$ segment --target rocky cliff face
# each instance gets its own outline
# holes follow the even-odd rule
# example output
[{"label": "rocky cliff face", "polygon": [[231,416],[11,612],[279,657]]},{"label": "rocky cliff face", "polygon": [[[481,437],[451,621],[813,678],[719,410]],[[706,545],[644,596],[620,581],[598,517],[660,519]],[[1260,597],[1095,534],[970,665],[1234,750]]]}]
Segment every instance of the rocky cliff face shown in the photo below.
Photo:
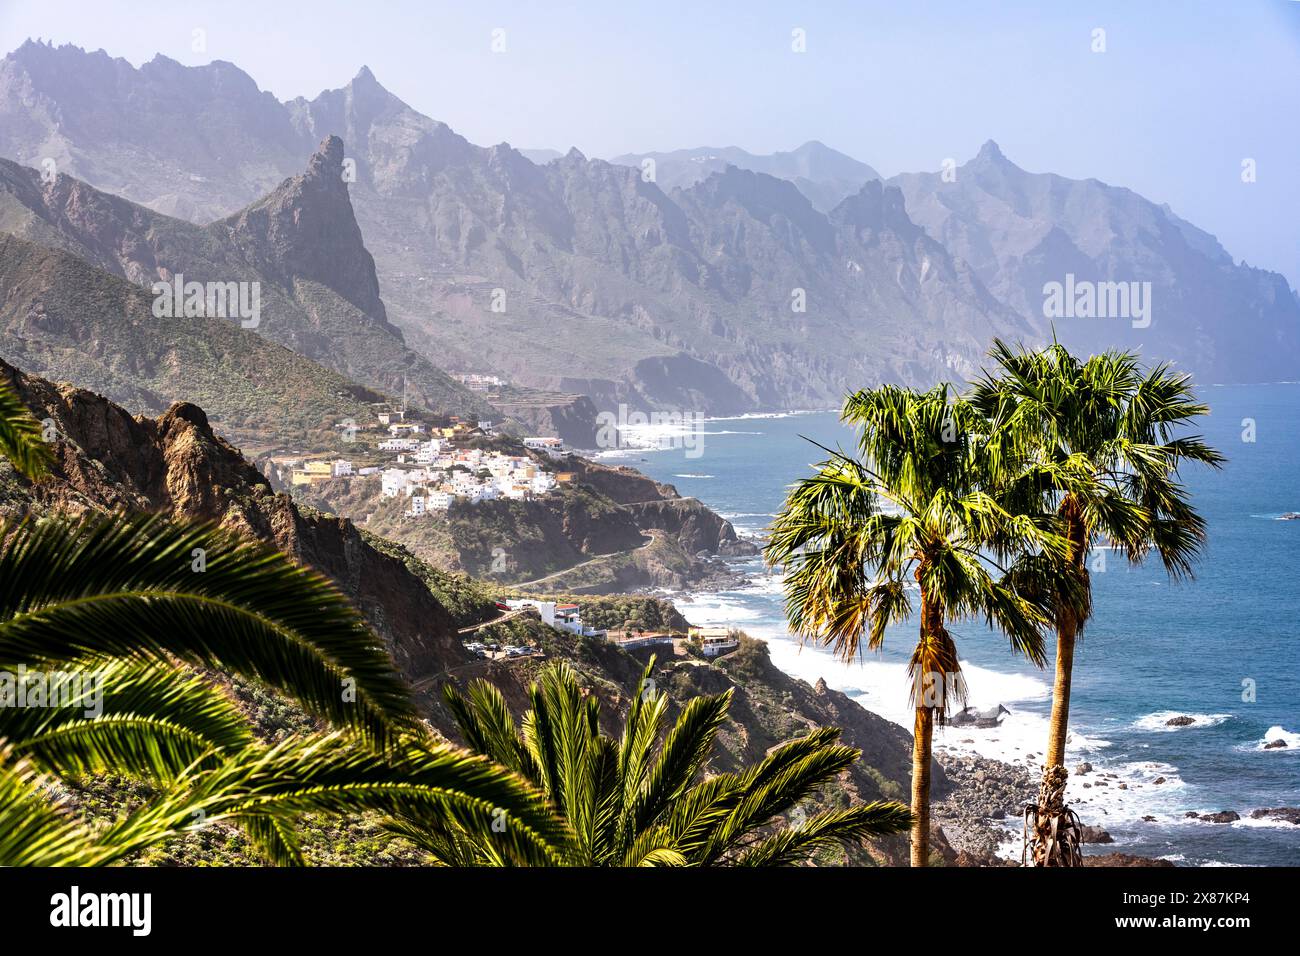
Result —
[{"label": "rocky cliff face", "polygon": [[38,168],[47,157],[59,170],[167,214],[203,223],[228,214],[269,191],[300,163],[301,142],[287,122],[287,109],[234,65],[219,61],[194,69],[160,55],[137,69],[124,59],[97,52],[28,41],[0,62],[0,154]]},{"label": "rocky cliff face", "polygon": [[57,461],[50,476],[33,485],[14,475],[7,462],[0,462],[0,515],[125,509],[163,513],[179,519],[209,520],[269,543],[330,577],[362,612],[387,645],[401,671],[413,680],[467,660],[449,614],[399,558],[383,554],[367,544],[349,519],[301,510],[285,495],[274,493],[265,479],[229,443],[214,434],[202,409],[189,403],[176,403],[158,418],[133,415],[92,392],[26,375],[0,360],[0,375],[15,383],[23,400],[39,418],[52,420],[59,436],[54,448]]},{"label": "rocky cliff face", "polygon": [[309,160],[307,171],[284,182],[275,191],[233,216],[213,224],[209,229],[227,234],[231,242],[260,273],[277,277],[284,286],[305,279],[334,291],[366,315],[387,326],[386,312],[381,297],[373,258],[366,248],[350,202],[344,167],[344,143],[338,136],[327,136]]},{"label": "rocky cliff face", "polygon": [[752,543],[740,541],[730,523],[693,498],[677,498],[631,504],[626,506],[633,515],[638,525],[644,529],[658,529],[671,535],[688,554],[700,554],[736,556],[757,553],[757,548]]},{"label": "rocky cliff face", "polygon": [[[93,266],[151,290],[152,283],[183,277],[186,283],[243,283],[248,290],[257,289],[258,314],[250,321],[243,315],[212,316],[227,321],[241,320],[246,328],[360,384],[394,395],[406,390],[412,401],[437,412],[495,418],[488,405],[405,345],[401,333],[388,322],[373,262],[363,243],[343,178],[341,141],[327,138],[308,162],[307,172],[289,179],[268,196],[234,216],[204,228],[106,194],[64,174],[44,183],[38,170],[0,159],[0,228],[32,242],[71,253]],[[124,352],[127,326],[115,333],[103,322],[104,345]],[[202,324],[203,318],[166,317],[175,330]],[[88,381],[76,368],[53,368],[48,373]]]},{"label": "rocky cliff face", "polygon": [[587,395],[576,395],[559,402],[515,401],[492,399],[493,407],[526,427],[532,434],[559,437],[570,447],[581,449],[596,449],[598,432],[597,409]]}]

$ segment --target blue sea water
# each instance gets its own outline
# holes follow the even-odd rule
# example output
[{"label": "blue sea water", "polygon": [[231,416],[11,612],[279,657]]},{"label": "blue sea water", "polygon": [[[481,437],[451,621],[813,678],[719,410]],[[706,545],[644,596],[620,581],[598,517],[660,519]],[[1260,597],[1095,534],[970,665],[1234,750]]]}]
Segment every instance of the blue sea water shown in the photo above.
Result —
[{"label": "blue sea water", "polygon": [[[1300,511],[1300,384],[1206,387],[1201,394],[1213,407],[1201,430],[1230,460],[1222,472],[1193,468],[1184,477],[1209,525],[1209,541],[1193,582],[1171,582],[1157,560],[1132,568],[1118,551],[1105,553],[1105,571],[1094,570],[1094,615],[1076,655],[1068,764],[1089,762],[1094,770],[1070,778],[1071,801],[1086,823],[1102,826],[1114,836],[1117,849],[1194,865],[1300,865],[1300,827],[1249,819],[1250,810],[1300,805],[1300,521],[1278,520],[1283,512]],[[742,534],[760,535],[790,484],[826,456],[802,435],[826,445],[851,447],[852,437],[831,412],[709,421],[699,446],[614,453],[625,461],[699,499],[730,519]],[[869,708],[911,728],[903,668],[916,636],[914,623],[891,629],[883,653],[846,665],[819,648],[801,648],[785,629],[779,578],[751,560],[752,585],[722,594],[676,595],[685,614],[695,623],[728,622],[766,639],[778,666],[809,681],[822,677]],[[997,730],[942,729],[935,745],[1037,766],[1045,742],[1051,675],[1012,655],[1003,638],[975,622],[954,625],[974,705],[1005,704],[1013,713]],[[1234,824],[1205,824],[1184,815],[1234,809],[1244,819]],[[1175,714],[1195,717],[1194,725],[1174,729],[1164,723]],[[1264,742],[1284,738],[1287,748],[1264,750]]]}]

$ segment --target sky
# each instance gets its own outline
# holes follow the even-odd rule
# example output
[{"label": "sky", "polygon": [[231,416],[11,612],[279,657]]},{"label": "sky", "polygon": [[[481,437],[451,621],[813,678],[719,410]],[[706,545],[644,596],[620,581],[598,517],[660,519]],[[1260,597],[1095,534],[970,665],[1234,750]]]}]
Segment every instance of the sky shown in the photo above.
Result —
[{"label": "sky", "polygon": [[[1017,166],[1129,187],[1216,235],[1236,259],[1281,272],[1300,287],[1300,3],[1295,0],[1128,0],[1122,3],[971,0],[932,2],[602,2],[557,4],[473,2],[247,2],[0,0],[0,53],[31,37],[104,50],[138,65],[159,53],[193,66],[217,59],[233,62],[282,100],[345,85],[363,65],[404,101],[483,146],[505,141],[521,148],[578,148],[589,157],[700,146],[738,146],[762,154],[817,139],[871,165],[883,174],[940,168],[948,157],[964,163],[990,137]],[[1254,182],[1243,182],[1243,162],[1253,160]],[[194,50],[195,30],[201,30],[207,48]],[[795,52],[795,30],[803,31],[804,51]]]}]

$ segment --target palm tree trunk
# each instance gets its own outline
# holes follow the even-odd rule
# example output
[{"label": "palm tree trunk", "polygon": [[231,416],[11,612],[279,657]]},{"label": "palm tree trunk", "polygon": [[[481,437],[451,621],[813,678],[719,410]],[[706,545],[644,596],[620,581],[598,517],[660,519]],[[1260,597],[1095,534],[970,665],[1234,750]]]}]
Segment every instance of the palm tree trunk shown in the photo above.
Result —
[{"label": "palm tree trunk", "polygon": [[1045,767],[1063,766],[1065,761],[1065,747],[1068,730],[1073,660],[1076,634],[1072,621],[1062,621],[1058,628],[1053,699],[1049,728],[1049,736],[1044,763]]},{"label": "palm tree trunk", "polygon": [[[918,682],[914,687],[915,722],[914,727],[911,808],[913,819],[911,834],[911,866],[918,867],[929,866],[931,759],[936,703],[947,704],[949,669],[956,666],[955,660],[942,667],[935,666],[933,653],[923,653],[921,659],[913,658],[913,666],[918,669],[912,678]],[[944,636],[944,609],[941,601],[931,599],[922,585],[919,651]],[[918,582],[923,581],[922,569],[918,567],[916,575]]]},{"label": "palm tree trunk", "polygon": [[[1071,691],[1073,659],[1079,622],[1074,609],[1063,608],[1058,611],[1057,646],[1052,707],[1047,748],[1044,763],[1045,768],[1064,765]],[[1088,534],[1079,505],[1071,495],[1061,503],[1060,514],[1067,523],[1066,535],[1070,543],[1070,561],[1075,573],[1084,574]]]},{"label": "palm tree trunk", "polygon": [[911,834],[911,867],[927,866],[929,862],[930,790],[930,772],[932,751],[933,711],[928,707],[917,707],[915,714],[911,799],[913,819]]},{"label": "palm tree trunk", "polygon": [[[1079,626],[1086,617],[1086,609],[1059,607],[1058,611],[1055,671],[1049,733],[1037,806],[1028,808],[1034,816],[1033,866],[1081,866],[1082,861],[1079,849],[1081,834],[1078,818],[1064,801],[1068,772],[1064,766],[1071,697],[1073,659]],[[1089,535],[1078,504],[1072,496],[1066,496],[1058,513],[1066,520],[1072,570],[1082,576],[1086,575],[1084,566]]]}]

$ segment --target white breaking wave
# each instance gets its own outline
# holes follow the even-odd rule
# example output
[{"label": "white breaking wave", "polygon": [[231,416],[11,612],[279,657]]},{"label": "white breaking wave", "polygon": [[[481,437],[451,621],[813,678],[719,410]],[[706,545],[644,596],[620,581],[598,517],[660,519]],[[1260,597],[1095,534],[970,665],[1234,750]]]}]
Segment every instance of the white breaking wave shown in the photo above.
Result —
[{"label": "white breaking wave", "polygon": [[799,410],[783,412],[749,413],[736,416],[714,417],[706,417],[705,422],[722,422],[773,419],[780,419],[832,412],[836,412],[835,408],[821,410]]},{"label": "white breaking wave", "polygon": [[675,598],[675,603],[692,624],[699,626],[715,626],[726,625],[739,621],[748,621],[760,617],[760,612],[741,603],[727,600],[723,595],[703,593],[684,598]]},{"label": "white breaking wave", "polygon": [[1266,817],[1254,818],[1245,816],[1229,825],[1237,828],[1256,828],[1296,830],[1298,826],[1286,820],[1274,817]]},{"label": "white breaking wave", "polygon": [[1266,745],[1280,739],[1288,745],[1284,748],[1267,748],[1267,752],[1274,753],[1295,753],[1300,746],[1300,734],[1287,731],[1278,724],[1269,728],[1262,739],[1253,748],[1257,750],[1266,750]]},{"label": "white breaking wave", "polygon": [[[1161,732],[1193,729],[1219,725],[1232,718],[1232,714],[1206,714],[1188,713],[1181,711],[1159,711],[1139,718],[1133,722],[1133,728]],[[1168,721],[1175,718],[1184,716],[1192,718],[1193,723],[1189,724],[1169,726]]]},{"label": "white breaking wave", "polygon": [[673,478],[698,479],[711,479],[715,477],[714,475],[706,474],[700,474],[684,473],[682,474],[674,474]]}]

